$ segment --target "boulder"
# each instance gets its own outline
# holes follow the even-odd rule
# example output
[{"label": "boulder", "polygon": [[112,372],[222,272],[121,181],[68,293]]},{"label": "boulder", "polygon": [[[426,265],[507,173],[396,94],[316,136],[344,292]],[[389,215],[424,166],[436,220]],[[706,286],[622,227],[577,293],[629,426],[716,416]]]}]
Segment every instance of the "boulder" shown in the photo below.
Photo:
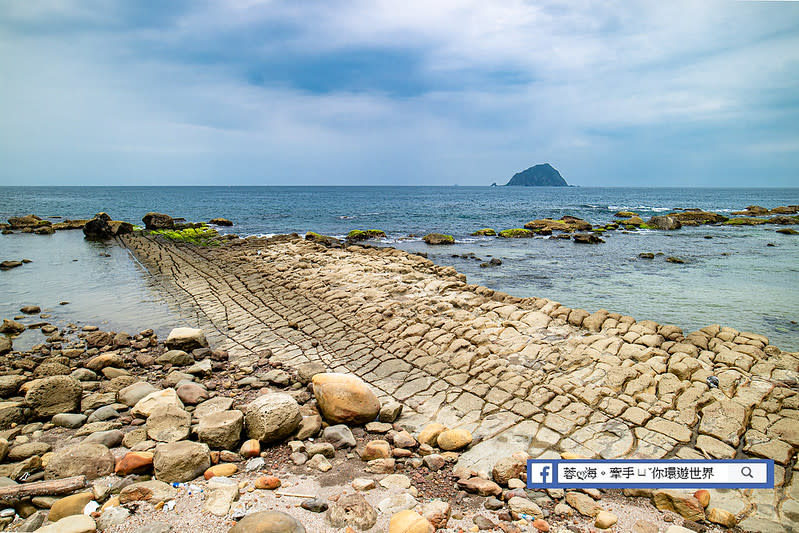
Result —
[{"label": "boulder", "polygon": [[434,533],[435,529],[433,525],[428,520],[412,510],[403,510],[393,515],[389,522],[389,533]]},{"label": "boulder", "polygon": [[99,372],[108,367],[123,368],[125,366],[124,362],[119,354],[111,352],[107,352],[96,356],[89,360],[85,365],[85,367],[95,372]]},{"label": "boulder", "polygon": [[416,439],[421,444],[425,444],[431,446],[437,445],[438,436],[443,432],[447,430],[446,426],[439,423],[433,422],[424,427]]},{"label": "boulder", "polygon": [[82,228],[85,238],[93,240],[105,240],[113,238],[115,234],[113,229],[109,223],[108,219],[95,217],[87,222]]},{"label": "boulder", "polygon": [[94,499],[92,491],[67,496],[56,500],[51,507],[48,516],[49,522],[55,522],[67,516],[82,514],[85,506]]},{"label": "boulder", "polygon": [[170,364],[174,366],[186,366],[194,363],[194,358],[185,351],[176,349],[172,349],[157,357],[155,361],[159,364]]},{"label": "boulder", "polygon": [[142,221],[145,225],[146,229],[150,230],[167,229],[171,229],[176,226],[172,217],[166,214],[154,212],[149,212],[142,217]]},{"label": "boulder", "polygon": [[135,406],[140,400],[146,396],[159,390],[149,383],[143,381],[139,381],[123,388],[118,391],[116,395],[117,401],[131,407]]},{"label": "boulder", "polygon": [[705,519],[705,512],[701,503],[693,495],[686,495],[674,490],[655,490],[652,495],[653,504],[660,510],[667,510],[675,512],[681,515],[685,519],[693,521],[700,521]]},{"label": "boulder", "polygon": [[153,461],[154,453],[147,451],[142,451],[138,452],[129,452],[116,463],[115,469],[115,473],[120,476],[126,476],[132,474],[144,474],[150,472],[153,466]]},{"label": "boulder", "polygon": [[[0,376],[0,397],[5,398],[17,395],[18,392],[21,385],[27,381],[25,377],[20,375],[6,375],[4,376]],[[4,340],[9,340],[0,335],[0,345],[1,347]],[[10,346],[10,339],[9,344]]]},{"label": "boulder", "polygon": [[294,518],[287,514],[277,511],[261,511],[249,514],[239,521],[232,528],[228,529],[228,533],[306,533],[306,530],[302,524]]},{"label": "boulder", "polygon": [[671,216],[652,216],[647,223],[647,226],[654,229],[663,230],[673,230],[680,229],[682,226],[681,222],[677,219]]},{"label": "boulder", "polygon": [[114,472],[115,463],[114,456],[105,445],[93,443],[81,443],[81,444],[56,451],[49,460],[45,469],[45,479],[58,479],[80,475],[84,475],[90,480],[110,474]]},{"label": "boulder", "polygon": [[508,506],[511,512],[512,517],[516,519],[522,518],[523,513],[524,514],[539,518],[543,517],[543,513],[540,507],[535,503],[526,497],[515,496],[508,499]]},{"label": "boulder", "polygon": [[595,244],[604,243],[605,241],[594,233],[577,233],[572,236],[574,242],[584,244]]},{"label": "boulder", "polygon": [[208,343],[202,330],[193,328],[182,327],[171,330],[165,343],[168,348],[174,350],[182,350],[188,352],[194,349],[208,347]]},{"label": "boulder", "polygon": [[479,477],[474,477],[469,479],[461,479],[457,481],[458,487],[468,492],[477,494],[481,496],[497,496],[501,494],[502,490],[500,486],[493,482]]},{"label": "boulder", "polygon": [[453,236],[439,233],[431,233],[423,236],[423,241],[429,245],[437,245],[454,244],[455,240]]},{"label": "boulder", "polygon": [[3,335],[0,335],[0,355],[6,354],[12,351],[13,347],[13,344],[11,339]]},{"label": "boulder", "polygon": [[121,504],[125,504],[134,501],[146,501],[154,504],[175,498],[177,495],[177,490],[165,482],[156,480],[150,480],[131,484],[123,488],[120,493],[119,498]]},{"label": "boulder", "polygon": [[16,335],[20,334],[25,331],[26,328],[24,324],[16,321],[7,319],[3,319],[2,325],[0,325],[0,333],[3,333],[11,335]]},{"label": "boulder", "polygon": [[440,449],[447,451],[456,451],[467,447],[473,440],[472,435],[468,430],[462,429],[443,430],[437,437],[437,443]]},{"label": "boulder", "polygon": [[248,405],[245,416],[248,437],[266,443],[277,442],[291,435],[297,428],[302,418],[297,402],[290,395],[283,393],[269,393],[258,397]]},{"label": "boulder", "polygon": [[210,453],[207,444],[186,441],[171,442],[156,445],[153,461],[155,475],[158,480],[169,483],[190,481],[202,475],[210,466]]},{"label": "boulder", "polygon": [[314,394],[323,417],[330,422],[336,424],[362,425],[375,419],[380,409],[380,403],[377,397],[363,380],[355,376],[337,373],[324,373],[315,375],[312,380]]},{"label": "boulder", "polygon": [[243,427],[244,417],[243,412],[237,410],[223,411],[201,417],[197,432],[199,441],[206,443],[209,447],[219,449],[233,450],[240,441]]},{"label": "boulder", "polygon": [[24,405],[22,402],[9,401],[0,402],[0,429],[8,429],[14,424],[24,423],[25,417],[23,409]]},{"label": "boulder", "polygon": [[39,533],[93,533],[97,531],[97,527],[94,519],[87,515],[82,514],[78,514],[63,518],[56,522],[36,530]]},{"label": "boulder", "polygon": [[323,440],[332,444],[337,449],[348,447],[352,447],[356,445],[356,441],[349,427],[343,424],[325,427],[322,434]]},{"label": "boulder", "polygon": [[47,417],[66,412],[76,412],[80,410],[83,390],[81,383],[77,380],[71,377],[63,375],[57,375],[36,380],[30,387],[25,396],[25,401],[31,408],[36,417]]},{"label": "boulder", "polygon": [[9,226],[13,229],[31,228],[40,226],[51,225],[51,222],[42,219],[33,213],[25,216],[15,217],[10,217],[8,220]]},{"label": "boulder", "polygon": [[178,387],[176,392],[181,401],[186,405],[196,405],[209,399],[209,393],[202,385],[195,383],[184,383]]},{"label": "boulder", "polygon": [[492,470],[492,476],[495,481],[502,485],[506,485],[510,479],[519,479],[521,474],[526,471],[527,459],[530,457],[524,452],[517,452],[511,456],[500,459],[494,466]]},{"label": "boulder", "polygon": [[146,422],[147,434],[150,439],[161,442],[175,442],[185,439],[189,436],[191,425],[191,414],[173,404],[167,404],[153,409]]},{"label": "boulder", "polygon": [[233,222],[227,219],[219,217],[210,220],[209,223],[215,225],[228,227],[233,226]]},{"label": "boulder", "polygon": [[327,512],[327,519],[333,526],[339,528],[352,527],[359,530],[367,530],[373,527],[377,520],[377,512],[365,499],[360,493],[343,495],[336,501],[331,504]]},{"label": "boulder", "polygon": [[584,516],[595,517],[604,509],[598,504],[591,497],[586,494],[577,492],[566,492],[566,502]]},{"label": "boulder", "polygon": [[201,419],[205,416],[217,412],[229,410],[233,404],[233,399],[221,396],[217,396],[217,397],[204,401],[195,408],[193,414],[197,419]]},{"label": "boulder", "polygon": [[146,418],[157,408],[169,405],[174,405],[181,409],[184,407],[173,387],[168,389],[158,390],[147,395],[137,402],[131,410],[131,415]]}]

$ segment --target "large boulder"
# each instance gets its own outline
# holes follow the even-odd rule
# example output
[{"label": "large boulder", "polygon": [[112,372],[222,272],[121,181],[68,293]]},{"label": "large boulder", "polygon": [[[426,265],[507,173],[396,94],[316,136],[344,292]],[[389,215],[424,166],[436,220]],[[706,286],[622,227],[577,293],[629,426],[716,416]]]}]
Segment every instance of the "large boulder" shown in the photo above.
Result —
[{"label": "large boulder", "polygon": [[227,533],[306,533],[306,530],[302,524],[294,518],[287,514],[277,511],[260,511],[248,515],[234,525]]},{"label": "large boulder", "polygon": [[144,381],[139,381],[120,389],[116,394],[117,401],[131,407],[135,406],[139,401],[151,393],[158,392],[158,389],[152,385]]},{"label": "large boulder", "polygon": [[45,479],[57,479],[83,475],[90,480],[114,473],[115,463],[114,456],[105,445],[93,443],[83,443],[78,445],[57,451],[50,459],[45,469]]},{"label": "large boulder", "polygon": [[198,437],[200,441],[205,443],[212,448],[231,450],[240,442],[244,419],[243,412],[236,410],[230,411],[223,411],[211,414],[201,418],[197,431]]},{"label": "large boulder", "polygon": [[3,319],[2,325],[0,325],[0,333],[11,335],[17,335],[21,333],[26,330],[25,325],[19,322],[12,320],[7,319]]},{"label": "large boulder", "polygon": [[193,328],[182,327],[171,330],[165,343],[167,347],[172,350],[182,350],[188,352],[195,349],[208,347],[208,343],[202,330]]},{"label": "large boulder", "polygon": [[181,409],[185,408],[173,387],[168,389],[158,390],[146,395],[135,404],[131,410],[131,415],[146,418],[157,408],[169,405],[174,405]]},{"label": "large boulder", "polygon": [[202,475],[210,466],[210,450],[206,444],[187,441],[170,442],[156,445],[153,461],[155,475],[158,480],[169,483],[190,481]]},{"label": "large boulder", "polygon": [[142,222],[144,222],[146,229],[150,230],[167,229],[171,229],[175,227],[174,221],[172,217],[166,214],[154,212],[149,212],[142,218]]},{"label": "large boulder", "polygon": [[191,421],[191,415],[181,408],[173,404],[166,404],[166,405],[154,408],[146,422],[147,434],[150,439],[160,442],[174,442],[186,439],[190,435]]},{"label": "large boulder", "polygon": [[249,438],[258,440],[265,443],[277,442],[289,436],[296,430],[302,419],[298,404],[290,395],[283,393],[270,393],[258,397],[248,405],[245,416],[245,422]]},{"label": "large boulder", "polygon": [[[21,385],[27,381],[26,377],[19,375],[6,375],[4,376],[0,376],[0,397],[6,398],[17,395]],[[0,337],[0,342],[2,342],[3,337]]]},{"label": "large boulder", "polygon": [[334,424],[343,423],[351,425],[361,425],[375,420],[380,409],[380,403],[377,397],[365,382],[356,376],[338,373],[323,373],[314,375],[312,380],[314,394],[322,414],[326,420]]},{"label": "large boulder", "polygon": [[37,417],[47,417],[66,412],[79,412],[83,390],[81,383],[77,380],[71,377],[63,375],[57,375],[36,380],[29,388],[25,397],[26,402]]},{"label": "large boulder", "polygon": [[649,227],[660,230],[673,230],[680,229],[682,226],[681,222],[677,219],[671,216],[652,216],[647,223]]}]

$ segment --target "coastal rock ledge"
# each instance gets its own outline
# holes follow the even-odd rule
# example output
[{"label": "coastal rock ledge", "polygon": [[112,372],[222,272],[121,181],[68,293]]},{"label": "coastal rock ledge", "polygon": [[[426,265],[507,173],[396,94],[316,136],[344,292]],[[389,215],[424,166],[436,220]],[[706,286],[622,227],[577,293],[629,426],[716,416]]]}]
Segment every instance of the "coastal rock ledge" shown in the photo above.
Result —
[{"label": "coastal rock ledge", "polygon": [[[436,426],[418,435],[422,446],[447,430],[467,430],[473,444],[458,456],[457,468],[490,475],[496,462],[505,457],[551,457],[554,451],[564,457],[641,458],[774,458],[779,473],[775,491],[711,493],[711,501],[731,502],[743,530],[781,531],[799,527],[796,512],[799,477],[783,475],[795,465],[799,439],[795,417],[799,406],[799,354],[780,351],[763,336],[713,324],[693,332],[604,310],[590,312],[541,298],[520,298],[467,283],[464,274],[396,249],[363,247],[331,248],[296,237],[234,239],[216,247],[178,246],[145,236],[123,236],[123,241],[160,280],[174,299],[197,310],[210,344],[226,351],[239,367],[255,366],[265,352],[271,363],[290,369],[321,368],[362,378],[383,405],[399,402],[404,406],[399,422],[409,433]],[[503,488],[490,480],[466,475],[459,485],[498,495]],[[373,472],[391,473],[395,459],[382,457],[368,463]],[[345,425],[324,428],[330,438],[349,439]],[[424,460],[433,469],[445,461],[434,453]],[[321,469],[330,466],[320,451],[312,460]],[[467,443],[466,433],[446,433],[442,440],[447,446],[452,435]],[[305,416],[300,428],[320,421]]]}]

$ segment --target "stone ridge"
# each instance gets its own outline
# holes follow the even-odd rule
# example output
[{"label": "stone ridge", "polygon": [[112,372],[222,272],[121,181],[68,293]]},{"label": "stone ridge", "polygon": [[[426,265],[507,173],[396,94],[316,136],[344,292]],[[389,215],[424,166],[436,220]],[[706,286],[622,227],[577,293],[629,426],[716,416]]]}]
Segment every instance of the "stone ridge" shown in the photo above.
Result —
[{"label": "stone ridge", "polygon": [[291,367],[314,360],[332,371],[357,374],[382,394],[405,403],[402,425],[418,428],[431,421],[472,431],[476,444],[460,458],[460,465],[489,471],[496,459],[519,450],[541,458],[570,454],[586,457],[617,458],[770,458],[776,460],[776,491],[753,491],[763,514],[752,510],[750,520],[774,520],[774,509],[782,513],[783,496],[799,493],[799,476],[790,477],[799,443],[799,394],[796,389],[799,356],[769,345],[767,337],[715,325],[685,335],[679,328],[602,310],[592,313],[540,298],[519,298],[467,283],[464,274],[396,249],[353,246],[335,250],[294,237],[239,239],[215,248],[166,243],[146,236],[124,236],[123,241],[200,324],[219,347],[244,364],[268,348],[274,358]]}]

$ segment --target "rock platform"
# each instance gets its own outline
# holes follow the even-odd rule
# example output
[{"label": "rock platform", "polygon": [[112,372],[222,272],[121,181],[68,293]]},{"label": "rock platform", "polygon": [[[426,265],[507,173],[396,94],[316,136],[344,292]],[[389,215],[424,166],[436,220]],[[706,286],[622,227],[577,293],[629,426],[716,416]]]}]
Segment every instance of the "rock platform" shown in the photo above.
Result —
[{"label": "rock platform", "polygon": [[148,236],[130,235],[121,239],[158,279],[185,313],[193,316],[215,346],[225,349],[242,369],[268,351],[271,358],[293,368],[316,362],[330,371],[357,375],[374,387],[385,400],[392,398],[406,405],[400,420],[405,427],[418,429],[432,421],[471,432],[476,443],[460,457],[458,465],[488,472],[496,459],[522,450],[534,458],[559,458],[563,454],[601,458],[769,458],[775,461],[776,490],[711,491],[711,505],[734,513],[744,531],[792,531],[799,526],[799,479],[795,452],[799,446],[799,355],[772,346],[764,336],[714,325],[687,334],[677,328],[602,310],[591,313],[542,298],[519,298],[471,284],[453,269],[399,250],[356,246],[333,249],[292,236],[237,239],[218,247],[201,247],[171,243]]}]

